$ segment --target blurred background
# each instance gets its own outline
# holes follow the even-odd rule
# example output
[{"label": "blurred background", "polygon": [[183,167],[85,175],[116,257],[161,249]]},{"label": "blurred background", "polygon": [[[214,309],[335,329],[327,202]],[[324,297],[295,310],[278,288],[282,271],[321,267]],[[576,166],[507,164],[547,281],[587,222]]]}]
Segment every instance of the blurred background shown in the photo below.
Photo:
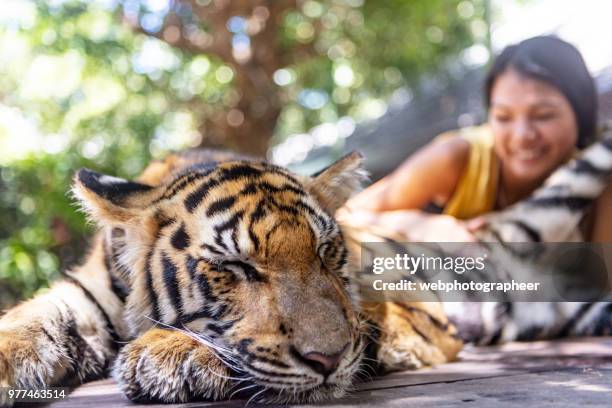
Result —
[{"label": "blurred background", "polygon": [[160,158],[168,151],[196,147],[221,147],[261,156],[305,174],[316,171],[348,150],[358,149],[365,153],[374,180],[391,171],[400,161],[441,131],[482,122],[481,81],[491,55],[506,45],[537,34],[556,33],[580,48],[598,82],[604,114],[612,111],[612,48],[605,42],[612,37],[612,3],[590,0],[577,3],[570,0],[389,0],[3,0],[0,9],[0,307],[7,306],[45,286],[63,269],[81,260],[91,231],[67,194],[73,172],[83,166],[127,178],[135,177],[151,158]]}]

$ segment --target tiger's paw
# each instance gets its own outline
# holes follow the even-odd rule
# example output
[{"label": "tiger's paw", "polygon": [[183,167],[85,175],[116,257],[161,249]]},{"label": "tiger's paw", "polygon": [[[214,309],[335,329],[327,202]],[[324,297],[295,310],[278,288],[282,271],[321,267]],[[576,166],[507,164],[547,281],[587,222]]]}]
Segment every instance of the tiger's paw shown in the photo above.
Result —
[{"label": "tiger's paw", "polygon": [[454,360],[462,347],[462,342],[457,336],[456,330],[448,321],[438,304],[416,302],[410,303],[388,302],[383,303],[364,305],[363,309],[368,319],[374,323],[380,331],[378,343],[377,359],[384,371],[393,371],[409,369],[416,369],[426,366],[432,366]]},{"label": "tiger's paw", "polygon": [[37,327],[26,327],[18,330],[0,331],[0,387],[43,388],[52,385],[56,379],[61,378],[67,369],[59,364],[67,359],[62,350],[58,349],[50,336],[49,332]]},{"label": "tiger's paw", "polygon": [[[31,327],[27,327],[18,330],[0,331],[0,387],[6,390],[10,388],[31,389],[38,389],[50,386],[55,378],[60,377],[63,373],[56,363],[62,360],[62,357],[57,349],[41,331]],[[5,392],[0,390],[0,406],[10,406],[11,402]]]},{"label": "tiger's paw", "polygon": [[117,357],[114,368],[114,377],[127,397],[134,401],[185,402],[198,399],[220,399],[227,393],[229,386],[229,369],[215,355],[212,350],[186,335],[180,332],[154,328],[144,334],[124,347]]},{"label": "tiger's paw", "polygon": [[[19,345],[12,340],[9,334],[0,332],[0,406],[12,406],[12,402],[9,398],[8,393],[3,391],[12,388],[17,388],[17,379],[13,367],[15,364],[15,351]],[[25,345],[27,349],[29,345]]]},{"label": "tiger's paw", "polygon": [[429,343],[418,335],[414,334],[402,334],[401,336],[391,335],[387,335],[382,338],[377,357],[385,371],[413,370],[427,366],[431,366],[443,363],[448,361],[441,350],[437,347]]}]

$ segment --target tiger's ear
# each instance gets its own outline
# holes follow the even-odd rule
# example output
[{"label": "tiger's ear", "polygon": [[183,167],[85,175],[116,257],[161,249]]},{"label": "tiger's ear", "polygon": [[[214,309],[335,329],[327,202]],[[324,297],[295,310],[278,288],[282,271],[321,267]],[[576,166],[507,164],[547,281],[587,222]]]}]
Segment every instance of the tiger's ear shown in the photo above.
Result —
[{"label": "tiger's ear", "polygon": [[101,174],[88,169],[80,169],[75,176],[72,191],[86,212],[96,223],[116,225],[125,225],[136,222],[143,214],[142,210],[152,203],[154,199],[158,196],[156,188],[143,184],[130,181],[123,179]]},{"label": "tiger's ear", "polygon": [[307,190],[316,197],[321,205],[332,214],[339,208],[355,193],[361,190],[362,182],[368,179],[368,174],[363,165],[364,157],[360,152],[353,151],[322,170],[311,176],[307,183]]}]

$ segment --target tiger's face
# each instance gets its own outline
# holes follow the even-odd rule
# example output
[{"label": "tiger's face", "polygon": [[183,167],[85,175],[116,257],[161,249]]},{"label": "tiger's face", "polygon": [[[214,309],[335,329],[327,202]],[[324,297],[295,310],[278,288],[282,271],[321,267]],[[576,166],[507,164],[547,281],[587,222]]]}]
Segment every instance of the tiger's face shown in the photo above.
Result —
[{"label": "tiger's face", "polygon": [[339,228],[331,215],[349,196],[362,178],[361,157],[353,153],[313,177],[295,176],[283,169],[263,162],[231,161],[213,165],[191,165],[154,186],[126,181],[83,170],[76,176],[75,191],[90,215],[109,230],[108,238],[117,250],[131,290],[127,301],[126,316],[135,336],[156,324],[183,331],[211,348],[241,378],[262,392],[261,396],[270,401],[314,400],[341,395],[350,384],[359,366],[364,346],[363,333],[357,313],[357,292],[347,272],[347,250]]}]

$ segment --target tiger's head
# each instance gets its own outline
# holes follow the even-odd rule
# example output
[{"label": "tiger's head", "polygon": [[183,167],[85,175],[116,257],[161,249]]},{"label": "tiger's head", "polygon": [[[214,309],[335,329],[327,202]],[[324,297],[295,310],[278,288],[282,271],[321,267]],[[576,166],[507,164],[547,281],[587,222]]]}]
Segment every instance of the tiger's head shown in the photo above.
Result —
[{"label": "tiger's head", "polygon": [[75,178],[74,192],[91,218],[103,227],[130,290],[126,305],[126,319],[135,337],[155,324],[182,330],[215,350],[218,356],[239,375],[262,388],[262,399],[281,402],[314,400],[342,395],[357,372],[365,345],[362,326],[358,314],[357,291],[347,271],[347,251],[341,232],[332,215],[359,186],[365,174],[360,154],[352,153],[311,177],[297,176],[280,167],[263,162],[243,160],[208,163],[199,161],[198,156],[175,156],[165,162],[149,168],[137,183],[82,169]]}]

